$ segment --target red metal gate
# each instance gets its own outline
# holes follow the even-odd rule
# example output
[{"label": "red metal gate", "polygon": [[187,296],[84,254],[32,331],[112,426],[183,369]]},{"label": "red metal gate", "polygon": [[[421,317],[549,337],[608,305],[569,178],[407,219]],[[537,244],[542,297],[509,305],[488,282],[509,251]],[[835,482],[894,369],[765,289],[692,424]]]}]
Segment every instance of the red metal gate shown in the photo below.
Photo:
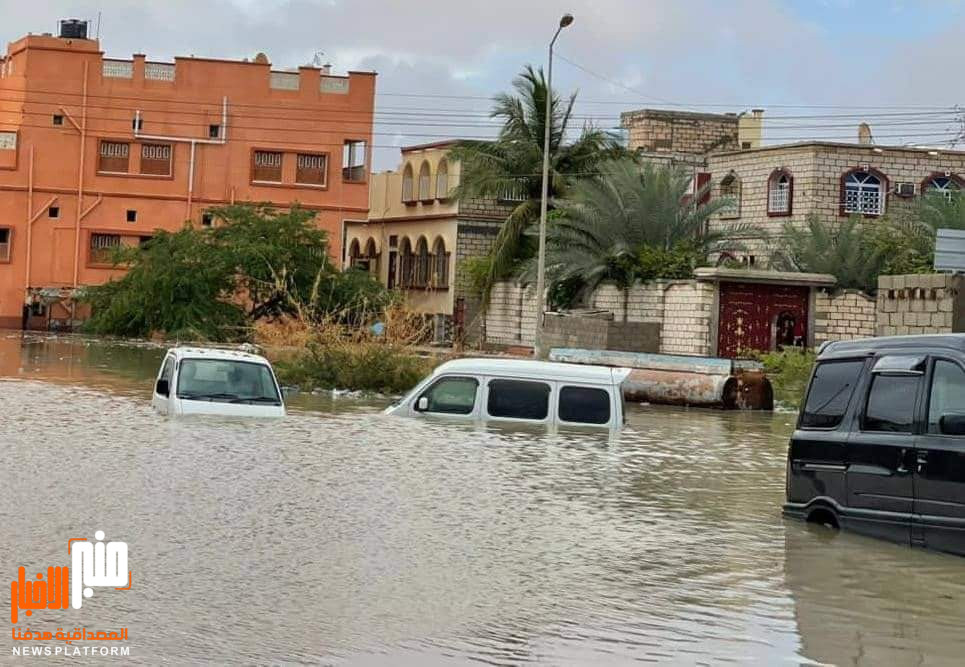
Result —
[{"label": "red metal gate", "polygon": [[806,344],[809,288],[796,286],[782,286],[748,283],[736,283],[722,282],[720,286],[718,340],[718,357],[733,358],[748,350],[760,350],[767,351],[790,345],[802,346]]}]

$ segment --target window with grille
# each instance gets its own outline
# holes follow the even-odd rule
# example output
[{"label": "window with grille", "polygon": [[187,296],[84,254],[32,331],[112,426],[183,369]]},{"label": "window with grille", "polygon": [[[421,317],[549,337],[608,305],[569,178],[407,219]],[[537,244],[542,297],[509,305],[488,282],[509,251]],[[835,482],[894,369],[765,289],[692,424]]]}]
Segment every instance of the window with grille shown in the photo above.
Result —
[{"label": "window with grille", "polygon": [[431,176],[429,163],[424,161],[420,169],[419,180],[419,198],[424,201],[430,200],[432,199],[431,188]]},{"label": "window with grille", "polygon": [[848,213],[854,213],[868,215],[881,215],[884,211],[884,195],[882,179],[869,171],[852,171],[847,174],[844,180],[843,203],[843,212]]},{"label": "window with grille", "polygon": [[6,262],[10,261],[11,255],[11,229],[7,228],[0,228],[0,262]]},{"label": "window with grille", "polygon": [[296,183],[305,185],[322,186],[326,186],[327,157],[322,154],[303,154],[299,153],[297,158]]},{"label": "window with grille", "polygon": [[935,176],[929,180],[927,186],[931,192],[938,193],[950,200],[960,192],[960,185],[955,179],[950,176]]},{"label": "window with grille", "polygon": [[112,263],[114,250],[120,246],[121,238],[119,234],[92,233],[90,237],[90,251],[89,255],[90,263],[99,264],[107,264]]},{"label": "window with grille", "polygon": [[792,179],[789,173],[783,170],[778,170],[772,174],[768,182],[768,214],[772,216],[789,215],[791,211],[792,191]]},{"label": "window with grille", "polygon": [[720,190],[720,196],[727,200],[725,205],[720,209],[720,214],[721,218],[736,218],[740,217],[741,196],[741,182],[738,176],[734,173],[730,173],[721,181]]},{"label": "window with grille", "polygon": [[98,170],[102,172],[117,173],[127,173],[129,170],[129,152],[130,144],[121,142],[101,141],[100,146]]},{"label": "window with grille", "polygon": [[447,161],[443,158],[437,167],[436,182],[436,198],[440,200],[447,199],[449,193],[448,168]]},{"label": "window with grille", "polygon": [[417,246],[414,262],[412,286],[419,288],[424,288],[428,286],[430,271],[430,257],[427,243],[424,237],[419,239]]},{"label": "window with grille", "polygon": [[409,239],[404,238],[400,247],[399,256],[398,285],[403,288],[411,287],[413,282],[414,257]]},{"label": "window with grille", "polygon": [[280,183],[282,180],[282,153],[269,151],[255,151],[253,157],[252,180],[262,182]]},{"label": "window with grille", "polygon": [[171,174],[172,146],[164,144],[142,144],[141,151],[140,174],[167,176]]},{"label": "window with grille", "polygon": [[365,182],[366,148],[366,142],[359,140],[345,140],[343,148],[343,170],[342,168],[343,180],[349,182]]},{"label": "window with grille", "polygon": [[17,147],[17,133],[12,131],[0,131],[0,150],[15,150]]}]

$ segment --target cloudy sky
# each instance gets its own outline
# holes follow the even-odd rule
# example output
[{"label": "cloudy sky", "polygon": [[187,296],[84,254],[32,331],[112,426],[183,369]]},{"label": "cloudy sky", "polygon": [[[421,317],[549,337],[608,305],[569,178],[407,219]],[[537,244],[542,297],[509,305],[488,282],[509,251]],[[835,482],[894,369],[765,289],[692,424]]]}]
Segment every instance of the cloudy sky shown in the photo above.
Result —
[{"label": "cloudy sky", "polygon": [[137,0],[0,0],[3,39],[10,41],[28,32],[54,31],[60,17],[100,18],[101,46],[110,57],[126,57],[141,51],[153,60],[188,55],[242,59],[263,50],[278,69],[309,63],[317,53],[339,73],[350,69],[378,71],[376,168],[392,168],[398,159],[398,146],[460,136],[490,136],[493,127],[486,116],[492,94],[507,89],[514,74],[526,63],[544,64],[547,44],[562,13],[571,12],[577,19],[559,38],[553,83],[562,91],[579,90],[578,119],[615,128],[620,111],[644,107],[736,112],[756,107],[765,108],[765,139],[771,141],[817,138],[852,140],[859,120],[870,122],[877,143],[949,145],[960,129],[953,106],[965,102],[958,68],[965,59],[965,4],[960,0],[729,0],[493,0],[465,2],[458,0],[170,0],[148,3]]}]

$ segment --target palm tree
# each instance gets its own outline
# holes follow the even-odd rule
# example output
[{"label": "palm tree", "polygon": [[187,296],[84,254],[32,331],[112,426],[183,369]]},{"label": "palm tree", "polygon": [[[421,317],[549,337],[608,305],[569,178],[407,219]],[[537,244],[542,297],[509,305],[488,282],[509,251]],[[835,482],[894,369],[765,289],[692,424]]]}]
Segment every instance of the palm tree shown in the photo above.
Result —
[{"label": "palm tree", "polygon": [[884,237],[898,239],[898,229],[885,219],[873,227],[864,224],[860,216],[855,215],[840,223],[824,221],[816,215],[810,215],[805,228],[799,228],[790,223],[785,224],[782,237],[770,259],[771,267],[779,270],[831,274],[837,279],[838,286],[847,289],[860,289],[870,294],[876,289],[878,276],[886,271],[890,248]]},{"label": "palm tree", "polygon": [[[705,262],[709,254],[724,250],[724,233],[707,231],[707,220],[731,201],[727,198],[718,198],[704,204],[699,203],[710,189],[709,183],[691,198],[690,193],[691,176],[685,169],[671,166],[639,165],[629,157],[605,162],[598,167],[599,176],[578,181],[561,204],[548,231],[547,273],[555,282],[580,281],[582,294],[589,293],[604,281],[612,281],[623,291],[625,302],[634,281],[665,277],[689,277],[694,267]],[[522,279],[531,281],[537,264],[532,259],[524,268]],[[727,238],[739,237],[750,227],[730,227]],[[732,242],[728,248],[735,249],[736,243]]]},{"label": "palm tree", "polygon": [[[502,120],[502,128],[494,141],[462,141],[450,151],[452,158],[461,161],[461,182],[452,194],[456,198],[494,198],[515,203],[498,234],[489,258],[488,274],[484,283],[483,303],[493,283],[513,270],[524,253],[523,242],[525,232],[539,217],[547,87],[543,70],[528,66],[513,80],[516,95],[504,93],[497,96],[490,117]],[[551,103],[549,195],[551,201],[565,192],[577,178],[594,170],[600,161],[626,152],[609,133],[585,124],[578,140],[567,143],[566,135],[571,126],[576,93],[564,101],[553,92]]]}]

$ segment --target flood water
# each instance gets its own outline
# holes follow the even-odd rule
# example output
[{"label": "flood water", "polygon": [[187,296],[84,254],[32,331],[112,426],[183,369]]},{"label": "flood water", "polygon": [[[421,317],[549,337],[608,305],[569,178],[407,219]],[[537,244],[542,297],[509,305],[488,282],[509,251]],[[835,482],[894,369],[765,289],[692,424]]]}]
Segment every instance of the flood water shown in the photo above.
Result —
[{"label": "flood water", "polygon": [[[11,582],[18,569],[67,565],[66,540],[100,531],[130,545],[131,590],[99,590],[78,610],[41,610],[18,624],[42,629],[129,629],[130,664],[521,664],[624,664],[638,661],[671,664],[758,664],[921,665],[961,664],[965,653],[965,560],[782,520],[785,447],[793,416],[634,406],[627,429],[615,436],[458,426],[381,416],[385,400],[303,395],[290,401],[290,417],[277,422],[158,418],[149,407],[150,387],[163,352],[160,348],[0,332],[0,444],[5,461],[0,489],[0,572]],[[11,659],[12,638],[5,637],[0,662]]]}]

